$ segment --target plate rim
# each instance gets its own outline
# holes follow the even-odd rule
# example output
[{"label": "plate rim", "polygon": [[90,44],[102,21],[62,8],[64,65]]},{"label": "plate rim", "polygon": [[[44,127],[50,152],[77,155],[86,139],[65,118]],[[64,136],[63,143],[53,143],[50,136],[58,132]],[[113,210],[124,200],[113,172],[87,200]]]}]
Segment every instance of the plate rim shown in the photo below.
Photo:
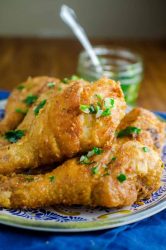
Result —
[{"label": "plate rim", "polygon": [[114,228],[117,227],[130,224],[136,222],[137,222],[152,216],[166,209],[166,197],[163,197],[159,202],[149,207],[135,213],[130,214],[128,215],[124,215],[120,218],[111,218],[103,219],[95,221],[75,222],[64,222],[62,223],[53,221],[47,222],[49,221],[37,221],[34,219],[30,219],[28,220],[25,218],[18,217],[13,215],[5,214],[1,214],[1,211],[0,214],[0,223],[5,225],[26,229],[39,231],[56,232],[81,232],[94,231]]}]

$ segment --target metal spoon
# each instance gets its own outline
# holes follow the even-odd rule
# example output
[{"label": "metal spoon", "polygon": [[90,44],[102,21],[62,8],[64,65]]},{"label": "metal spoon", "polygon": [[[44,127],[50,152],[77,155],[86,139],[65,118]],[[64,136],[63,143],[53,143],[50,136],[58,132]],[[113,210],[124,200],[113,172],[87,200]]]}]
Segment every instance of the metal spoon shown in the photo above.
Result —
[{"label": "metal spoon", "polygon": [[92,46],[84,30],[81,26],[76,19],[77,17],[73,9],[72,9],[66,5],[62,5],[60,13],[60,16],[62,19],[72,30],[82,45],[87,52],[90,58],[98,73],[102,73],[102,67],[100,62],[94,51]]}]

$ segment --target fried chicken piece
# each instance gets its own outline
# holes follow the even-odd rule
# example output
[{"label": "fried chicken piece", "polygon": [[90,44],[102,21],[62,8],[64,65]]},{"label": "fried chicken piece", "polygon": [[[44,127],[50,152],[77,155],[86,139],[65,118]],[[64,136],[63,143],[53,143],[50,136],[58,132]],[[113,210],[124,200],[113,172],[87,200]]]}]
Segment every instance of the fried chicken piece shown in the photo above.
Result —
[{"label": "fried chicken piece", "polygon": [[[161,149],[164,142],[165,136],[165,131],[166,125],[165,127],[165,122],[160,121],[155,114],[145,109],[141,108],[135,108],[124,117],[121,122],[117,129],[118,132],[123,131],[119,137],[118,139],[120,144],[120,141],[122,144],[131,139],[131,138],[140,142],[153,149],[159,153],[161,152]],[[130,133],[129,132],[125,129],[129,127],[134,127],[142,130],[138,131],[135,132],[141,132],[139,133]],[[126,133],[124,133],[125,131],[126,130]]]},{"label": "fried chicken piece", "polygon": [[75,81],[61,92],[54,91],[49,94],[45,93],[39,97],[34,107],[31,108],[19,128],[26,129],[25,134],[19,141],[5,147],[0,147],[0,173],[7,174],[20,169],[33,168],[43,165],[48,164],[62,160],[66,158],[70,158],[80,152],[86,152],[95,146],[98,147],[102,147],[111,145],[115,130],[123,117],[125,113],[126,106],[123,95],[119,83],[105,78],[104,78],[92,84],[81,80]]},{"label": "fried chicken piece", "polygon": [[105,150],[102,154],[93,156],[91,158],[91,164],[80,164],[78,157],[67,161],[49,173],[36,175],[18,175],[14,174],[11,176],[0,176],[0,206],[8,208],[32,208],[53,206],[59,204],[71,205],[75,204],[93,206],[116,207],[130,205],[140,199],[149,197],[152,193],[158,189],[160,185],[160,179],[162,171],[162,162],[157,152],[151,149],[146,153],[142,150],[144,145],[136,141],[128,141],[119,147],[115,142],[111,150]]},{"label": "fried chicken piece", "polygon": [[[54,86],[53,84],[56,84],[60,82],[58,79],[52,77],[42,76],[40,77],[35,77],[33,78],[29,77],[26,81],[22,83],[13,90],[9,98],[8,99],[5,110],[5,116],[0,122],[0,134],[4,134],[6,131],[14,129],[18,126],[23,119],[27,111],[32,104],[36,101],[40,94],[49,89],[49,86]],[[51,82],[52,84],[53,85],[49,85]]]}]

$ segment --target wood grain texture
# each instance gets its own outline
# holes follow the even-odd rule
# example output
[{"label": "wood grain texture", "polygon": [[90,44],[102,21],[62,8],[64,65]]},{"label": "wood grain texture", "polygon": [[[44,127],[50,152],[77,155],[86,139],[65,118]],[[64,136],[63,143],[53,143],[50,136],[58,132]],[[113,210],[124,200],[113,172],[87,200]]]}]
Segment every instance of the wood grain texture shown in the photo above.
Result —
[{"label": "wood grain texture", "polygon": [[[61,39],[15,38],[0,38],[0,89],[12,90],[14,86],[24,80],[29,76],[46,75],[60,77],[68,76],[75,73],[76,71],[78,55],[82,48],[80,44],[76,40],[70,39]],[[143,56],[145,68],[144,79],[141,85],[138,101],[138,105],[151,110],[155,110],[166,111],[166,41],[120,41],[96,40],[92,44],[99,44],[123,46],[133,50]]]}]

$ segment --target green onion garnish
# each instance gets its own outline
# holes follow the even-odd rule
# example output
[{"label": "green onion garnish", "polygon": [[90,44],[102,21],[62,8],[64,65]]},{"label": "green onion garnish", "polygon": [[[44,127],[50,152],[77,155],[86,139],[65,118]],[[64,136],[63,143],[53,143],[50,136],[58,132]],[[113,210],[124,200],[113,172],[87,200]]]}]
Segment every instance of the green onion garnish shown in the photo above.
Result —
[{"label": "green onion garnish", "polygon": [[46,103],[46,99],[43,100],[38,104],[34,110],[34,113],[36,117],[38,115],[40,110],[44,107]]},{"label": "green onion garnish", "polygon": [[92,174],[94,175],[98,173],[99,171],[98,166],[94,166],[96,167],[92,167],[91,170]]},{"label": "green onion garnish", "polygon": [[54,182],[55,180],[55,176],[50,176],[49,178],[50,182]]},{"label": "green onion garnish", "polygon": [[80,163],[83,164],[90,164],[91,163],[89,159],[86,155],[82,155],[80,158]]},{"label": "green onion garnish", "polygon": [[5,133],[5,140],[6,138],[9,142],[14,143],[15,143],[19,140],[25,135],[25,131],[21,130],[11,130]]},{"label": "green onion garnish", "polygon": [[107,108],[113,108],[114,106],[114,101],[115,103],[114,99],[110,98],[105,98],[104,101],[104,106]]},{"label": "green onion garnish", "polygon": [[17,108],[16,107],[15,112],[25,115],[27,114],[27,110],[25,111],[19,108]]},{"label": "green onion garnish", "polygon": [[150,150],[146,147],[144,147],[142,148],[144,152],[148,152]]},{"label": "green onion garnish", "polygon": [[62,81],[63,83],[68,84],[71,80],[76,81],[76,80],[80,80],[81,78],[75,75],[72,75],[72,76],[68,78],[64,78]]},{"label": "green onion garnish", "polygon": [[16,89],[21,90],[25,88],[25,86],[24,85],[20,85],[16,87],[18,88]]},{"label": "green onion garnish", "polygon": [[127,179],[125,174],[122,173],[117,176],[118,181],[122,183],[123,182]]},{"label": "green onion garnish", "polygon": [[140,134],[141,130],[140,128],[130,126],[122,130],[117,133],[117,137],[120,138],[128,136],[134,134]]},{"label": "green onion garnish", "polygon": [[55,83],[54,82],[50,82],[46,85],[50,88],[51,88],[55,87]]},{"label": "green onion garnish", "polygon": [[28,106],[30,106],[37,100],[38,96],[34,95],[28,95],[24,100],[23,102]]}]

